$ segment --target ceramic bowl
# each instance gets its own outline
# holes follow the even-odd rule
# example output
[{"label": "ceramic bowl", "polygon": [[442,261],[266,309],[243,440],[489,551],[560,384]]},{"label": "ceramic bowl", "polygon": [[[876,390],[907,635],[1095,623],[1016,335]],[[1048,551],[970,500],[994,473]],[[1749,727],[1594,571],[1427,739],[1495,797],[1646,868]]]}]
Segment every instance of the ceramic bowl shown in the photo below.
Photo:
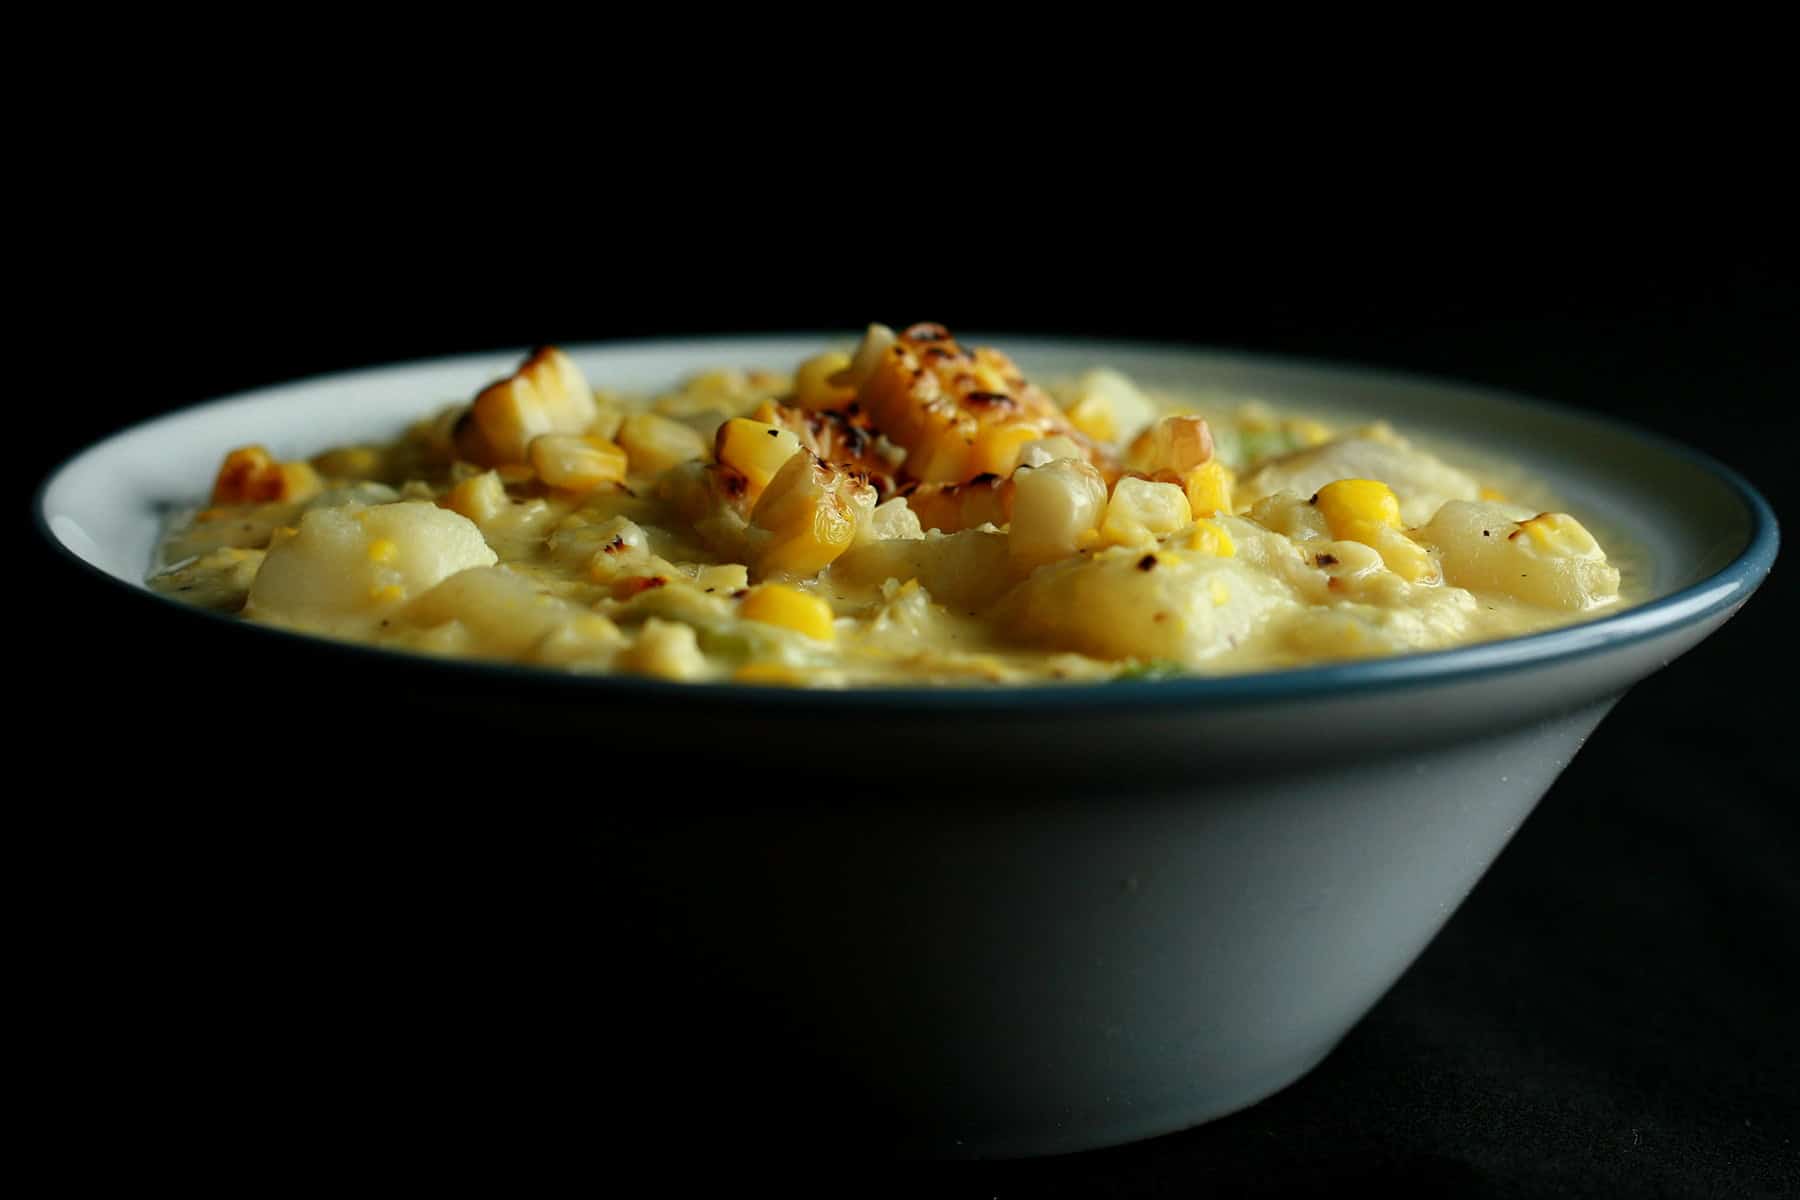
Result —
[{"label": "ceramic bowl", "polygon": [[[569,1027],[556,1052],[655,1115],[696,1105],[777,1138],[956,1158],[1039,1155],[1118,1144],[1192,1126],[1256,1102],[1316,1065],[1415,960],[1622,692],[1717,630],[1760,584],[1776,555],[1776,523],[1765,500],[1720,463],[1619,424],[1468,386],[1356,369],[1146,346],[995,338],[1029,370],[1050,375],[1106,363],[1151,384],[1198,388],[1303,408],[1386,415],[1400,429],[1504,458],[1546,481],[1578,515],[1637,548],[1647,595],[1616,615],[1560,630],[1443,652],[1262,674],[1037,689],[805,691],[574,678],[510,667],[432,660],[319,641],[191,612],[141,587],[163,512],[196,501],[226,448],[261,441],[283,456],[394,433],[424,410],[468,395],[517,361],[500,354],[365,371],[258,391],[153,419],[93,446],[50,476],[37,498],[42,531],[136,615],[207,661],[293,663],[374,689],[423,730],[473,731],[510,761],[636,762],[646,782],[587,767],[575,825],[551,824],[580,847],[583,867],[557,907],[563,953],[609,966],[565,979],[550,1012]],[[619,388],[652,388],[712,365],[789,367],[826,339],[791,337],[599,345],[570,351],[591,379]],[[511,848],[552,858],[571,850],[520,837]],[[462,1028],[471,1039],[502,1035],[475,1012]],[[480,819],[497,830],[517,811],[496,805]]]}]

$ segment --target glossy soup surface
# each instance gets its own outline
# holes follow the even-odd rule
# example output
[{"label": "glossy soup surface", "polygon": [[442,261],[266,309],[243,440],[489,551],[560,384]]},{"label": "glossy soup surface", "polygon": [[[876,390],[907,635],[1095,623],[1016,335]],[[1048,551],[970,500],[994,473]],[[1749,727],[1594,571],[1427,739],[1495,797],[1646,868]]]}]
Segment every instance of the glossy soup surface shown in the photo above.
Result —
[{"label": "glossy soup surface", "polygon": [[388,444],[329,448],[308,461],[278,462],[257,446],[227,453],[207,505],[171,523],[149,585],[179,600],[310,633],[433,654],[499,659],[576,671],[797,686],[1008,683],[1250,671],[1449,647],[1568,624],[1622,605],[1621,571],[1581,522],[1514,469],[1448,448],[1423,449],[1384,423],[1344,425],[1255,403],[1147,391],[1101,364],[1076,379],[1028,381],[1000,349],[965,348],[940,326],[872,327],[859,347],[825,347],[791,372],[709,371],[660,396],[620,396],[548,347],[474,397],[420,396],[421,420]]}]

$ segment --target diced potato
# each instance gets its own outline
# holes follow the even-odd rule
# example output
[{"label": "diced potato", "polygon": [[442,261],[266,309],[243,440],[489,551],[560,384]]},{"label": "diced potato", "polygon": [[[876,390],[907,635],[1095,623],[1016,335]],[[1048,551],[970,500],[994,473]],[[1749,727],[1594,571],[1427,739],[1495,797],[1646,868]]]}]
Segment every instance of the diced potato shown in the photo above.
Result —
[{"label": "diced potato", "polygon": [[537,476],[550,486],[572,491],[589,491],[606,484],[624,482],[627,466],[626,451],[614,443],[593,435],[550,434],[534,438],[529,447],[529,461]]},{"label": "diced potato", "polygon": [[622,670],[664,679],[683,681],[701,678],[707,673],[706,659],[699,646],[695,630],[688,625],[651,617],[644,622],[632,643],[619,654],[615,664]]},{"label": "diced potato", "polygon": [[481,526],[493,520],[509,506],[510,502],[499,476],[492,470],[463,480],[452,487],[439,503]]},{"label": "diced potato", "polygon": [[1309,497],[1334,480],[1351,479],[1380,480],[1393,490],[1398,503],[1400,524],[1409,529],[1423,524],[1449,499],[1474,500],[1480,487],[1473,477],[1394,437],[1378,438],[1364,435],[1343,438],[1274,459],[1239,479],[1239,500],[1256,500],[1283,490]]},{"label": "diced potato", "polygon": [[1548,608],[1579,611],[1611,601],[1618,595],[1620,576],[1586,528],[1568,514],[1541,514],[1522,522],[1510,519],[1508,507],[1480,502],[1451,501],[1420,532],[1421,538],[1438,549],[1446,582],[1461,588],[1496,592]]},{"label": "diced potato", "polygon": [[1075,553],[1097,529],[1108,506],[1106,484],[1096,467],[1072,456],[1037,467],[1021,468],[1013,476],[1014,494],[1009,544],[1013,561],[1026,570]]},{"label": "diced potato", "polygon": [[372,620],[455,573],[471,567],[493,565],[497,558],[473,523],[456,513],[419,500],[359,509],[317,509],[305,513],[294,534],[274,541],[251,587],[246,613],[258,618],[327,631]]},{"label": "diced potato", "polygon": [[1158,416],[1156,403],[1122,373],[1102,368],[1088,371],[1079,377],[1065,399],[1065,410],[1071,422],[1084,434],[1104,442],[1127,442]]},{"label": "diced potato", "polygon": [[831,567],[829,578],[855,586],[879,587],[885,580],[916,580],[940,602],[959,611],[974,611],[988,606],[1015,581],[1016,575],[1010,556],[1008,534],[983,530],[969,530],[951,534],[929,533],[921,538],[866,541],[843,554]]},{"label": "diced potato", "polygon": [[645,412],[632,414],[622,422],[618,434],[618,443],[628,457],[630,472],[634,475],[658,475],[677,464],[706,457],[708,446],[700,434],[686,424],[654,413]]},{"label": "diced potato", "polygon": [[460,622],[467,636],[462,653],[505,659],[519,658],[558,627],[586,614],[582,609],[546,594],[532,581],[503,566],[473,568],[457,572],[415,598],[401,613],[399,618],[426,629],[452,621]]},{"label": "diced potato", "polygon": [[1116,547],[1091,555],[1062,560],[1039,569],[1006,598],[998,611],[1004,626],[1034,644],[1112,659],[1147,658],[1197,665],[1239,643],[1270,613],[1296,605],[1287,586],[1230,558]]},{"label": "diced potato", "polygon": [[1115,485],[1100,528],[1100,540],[1106,544],[1128,546],[1145,545],[1159,537],[1185,527],[1192,521],[1192,512],[1182,488],[1172,484],[1125,476]]}]

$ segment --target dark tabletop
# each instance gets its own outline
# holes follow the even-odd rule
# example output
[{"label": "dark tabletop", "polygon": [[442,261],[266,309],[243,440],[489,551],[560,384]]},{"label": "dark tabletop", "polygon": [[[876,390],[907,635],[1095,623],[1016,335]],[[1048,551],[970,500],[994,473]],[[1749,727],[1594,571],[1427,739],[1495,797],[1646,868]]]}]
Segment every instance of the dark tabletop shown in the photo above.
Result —
[{"label": "dark tabletop", "polygon": [[[1766,586],[1722,632],[1632,691],[1614,710],[1425,955],[1320,1068],[1265,1104],[1184,1134],[1066,1159],[947,1168],[850,1165],[823,1172],[837,1194],[1041,1196],[1335,1195],[1359,1183],[1389,1194],[1755,1197],[1800,1195],[1800,817],[1795,804],[1791,548]],[[706,268],[714,242],[677,255],[589,240],[587,270],[537,260],[515,269],[499,242],[479,270],[447,266],[438,241],[364,238],[345,249],[328,233],[190,219],[119,274],[89,310],[89,378],[105,381],[52,410],[34,479],[60,454],[129,421],[212,395],[327,370],[438,353],[663,333],[852,328],[864,321],[1147,337],[1386,365],[1484,382],[1631,420],[1703,449],[1742,471],[1792,524],[1800,308],[1793,274],[1755,249],[1692,248],[1649,264],[1625,247],[1599,257],[1454,240],[1324,255],[1176,237],[1145,267],[1152,240],[1087,246],[1077,262],[1014,252],[985,276],[932,283],[904,254],[872,281],[852,268],[880,246],[769,246]],[[89,952],[60,954],[50,989],[87,1034],[69,1060],[94,1089],[165,1117],[172,1101],[139,1066],[177,1063],[204,1100],[176,1108],[171,1136],[130,1151],[172,1166],[208,1127],[272,1160],[320,1165],[369,1137],[313,1122],[293,1136],[245,1117],[268,1099],[223,1061],[290,1034],[293,1016],[230,967],[258,960],[253,924],[198,925],[177,891],[228,907],[247,852],[216,820],[187,821],[180,797],[232,788],[245,806],[296,789],[293,764],[249,785],[207,774],[205,728],[158,710],[154,646],[110,647],[82,621],[105,605],[85,580],[57,575],[58,610],[39,647],[127,665],[96,680],[27,680],[43,700],[26,733],[64,749],[80,787],[60,800],[42,846],[104,846],[98,859],[71,855],[63,892]],[[232,703],[366,706],[331,696],[271,697],[228,682],[245,664],[210,663]],[[673,1182],[709,1164],[704,1122],[681,1157],[655,1164]],[[599,1145],[609,1169],[630,1162],[632,1146]],[[743,1167],[742,1183],[781,1177],[779,1165]],[[114,1022],[119,1003],[165,1019]],[[129,804],[148,777],[161,801]],[[199,975],[167,965],[214,963]]]}]

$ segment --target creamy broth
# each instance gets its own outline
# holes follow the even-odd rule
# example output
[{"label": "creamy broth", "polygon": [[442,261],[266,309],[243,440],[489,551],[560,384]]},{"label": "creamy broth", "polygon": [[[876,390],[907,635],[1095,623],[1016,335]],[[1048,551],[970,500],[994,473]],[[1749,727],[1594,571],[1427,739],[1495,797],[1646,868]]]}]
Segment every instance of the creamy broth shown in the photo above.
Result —
[{"label": "creamy broth", "polygon": [[1579,520],[1521,472],[1433,442],[1430,450],[1382,423],[1352,424],[1212,393],[1151,392],[1104,368],[1039,388],[997,350],[966,350],[935,325],[895,332],[874,326],[854,354],[826,351],[785,373],[709,371],[660,396],[634,397],[598,390],[560,353],[546,348],[471,400],[421,396],[422,419],[391,443],[331,449],[306,462],[278,462],[257,446],[232,450],[214,483],[213,502],[171,524],[149,585],[177,599],[275,626],[424,653],[505,660],[568,670],[786,686],[1019,683],[1244,672],[1444,648],[1552,628],[1617,608],[1635,588]]}]

